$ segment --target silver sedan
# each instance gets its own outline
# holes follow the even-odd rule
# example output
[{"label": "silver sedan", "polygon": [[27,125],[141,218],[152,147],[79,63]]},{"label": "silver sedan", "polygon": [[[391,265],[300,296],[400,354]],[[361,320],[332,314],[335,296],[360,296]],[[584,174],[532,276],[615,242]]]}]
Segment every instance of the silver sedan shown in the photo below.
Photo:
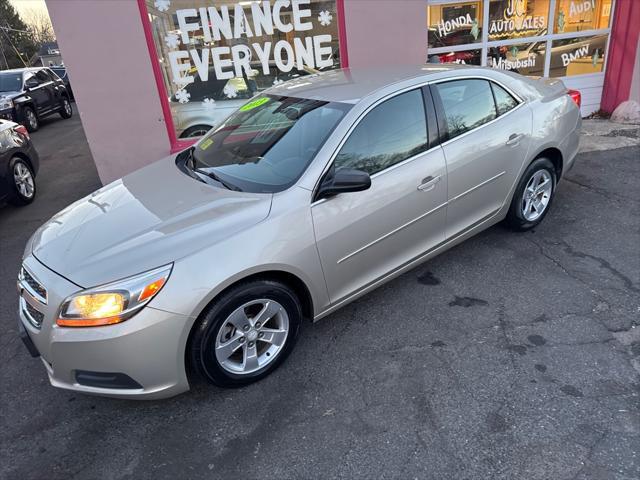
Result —
[{"label": "silver sedan", "polygon": [[28,242],[18,282],[21,335],[32,354],[40,357],[54,386],[83,392],[129,398],[163,398],[183,392],[197,378],[225,387],[246,385],[272,373],[292,351],[303,319],[318,320],[391,279],[500,221],[519,231],[535,228],[550,210],[559,179],[572,167],[579,146],[580,93],[566,90],[561,81],[531,79],[501,71],[472,67],[434,65],[406,68],[340,70],[293,80],[253,98],[190,149],[152,164],[105,187],[66,208],[41,227]]}]

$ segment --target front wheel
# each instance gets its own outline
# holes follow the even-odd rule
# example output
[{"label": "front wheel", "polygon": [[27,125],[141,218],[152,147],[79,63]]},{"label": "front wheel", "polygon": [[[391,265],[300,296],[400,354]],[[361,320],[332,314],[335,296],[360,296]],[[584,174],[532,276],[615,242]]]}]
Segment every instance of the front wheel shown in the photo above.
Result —
[{"label": "front wheel", "polygon": [[67,119],[72,117],[73,112],[71,104],[68,98],[64,97],[63,98],[61,104],[60,115],[63,119]]},{"label": "front wheel", "polygon": [[514,230],[525,231],[535,227],[540,223],[549,211],[555,192],[557,179],[554,166],[551,161],[545,158],[538,158],[531,163],[524,173],[516,189],[505,223]]},{"label": "front wheel", "polygon": [[204,312],[192,333],[188,348],[188,353],[191,366],[207,380],[216,385],[224,387],[238,387],[260,380],[276,369],[292,351],[298,334],[302,316],[302,309],[299,299],[291,289],[282,283],[270,280],[263,280],[240,284],[224,294]]},{"label": "front wheel", "polygon": [[23,113],[24,121],[24,125],[29,132],[34,132],[38,130],[39,126],[39,121],[37,116],[35,112],[32,107],[26,106],[28,107],[24,107]]}]

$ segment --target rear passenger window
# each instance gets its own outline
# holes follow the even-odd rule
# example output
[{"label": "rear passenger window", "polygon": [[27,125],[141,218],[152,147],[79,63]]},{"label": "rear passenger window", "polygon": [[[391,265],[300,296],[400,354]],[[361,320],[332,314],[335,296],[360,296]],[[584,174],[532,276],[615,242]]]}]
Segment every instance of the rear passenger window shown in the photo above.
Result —
[{"label": "rear passenger window", "polygon": [[502,115],[506,113],[514,108],[518,105],[518,101],[509,93],[503,88],[496,84],[491,82],[496,104],[498,115]]},{"label": "rear passenger window", "polygon": [[365,171],[371,175],[418,154],[428,149],[427,128],[422,92],[418,89],[401,94],[382,103],[370,111],[358,125],[349,137],[338,154],[334,164],[336,168],[352,168]]},{"label": "rear passenger window", "polygon": [[488,80],[470,79],[439,83],[435,85],[443,104],[450,139],[469,131],[497,118],[493,95]]}]

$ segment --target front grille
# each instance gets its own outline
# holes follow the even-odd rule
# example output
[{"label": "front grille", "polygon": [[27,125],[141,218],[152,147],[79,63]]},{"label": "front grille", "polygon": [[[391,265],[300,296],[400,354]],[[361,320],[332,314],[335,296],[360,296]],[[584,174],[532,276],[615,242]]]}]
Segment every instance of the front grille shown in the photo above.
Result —
[{"label": "front grille", "polygon": [[21,299],[22,307],[23,312],[29,321],[34,327],[39,328],[41,327],[44,316],[44,314],[31,305],[23,299]]},{"label": "front grille", "polygon": [[25,289],[37,300],[45,305],[47,302],[47,290],[22,266],[20,273],[20,280]]}]

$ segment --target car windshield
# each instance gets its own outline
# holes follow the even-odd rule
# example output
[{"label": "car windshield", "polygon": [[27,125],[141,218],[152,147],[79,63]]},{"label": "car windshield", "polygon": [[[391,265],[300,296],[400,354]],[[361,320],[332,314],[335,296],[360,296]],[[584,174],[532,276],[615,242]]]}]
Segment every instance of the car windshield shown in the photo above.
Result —
[{"label": "car windshield", "polygon": [[302,174],[330,134],[350,108],[350,104],[263,94],[242,106],[219,127],[204,137],[197,145],[193,153],[193,168],[213,175],[223,182],[240,190],[258,193],[272,193],[284,190],[293,184]]},{"label": "car windshield", "polygon": [[0,73],[0,92],[5,92],[20,91],[22,87],[22,73]]}]

